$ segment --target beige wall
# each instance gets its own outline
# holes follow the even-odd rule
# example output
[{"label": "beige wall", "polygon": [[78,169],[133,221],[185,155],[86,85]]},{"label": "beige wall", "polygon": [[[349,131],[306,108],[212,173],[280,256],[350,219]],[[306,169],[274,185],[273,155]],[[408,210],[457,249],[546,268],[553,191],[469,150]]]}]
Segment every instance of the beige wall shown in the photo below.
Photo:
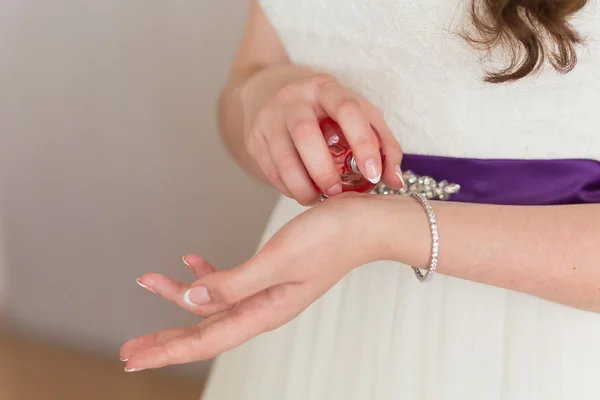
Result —
[{"label": "beige wall", "polygon": [[9,281],[9,316],[17,329],[116,357],[121,343],[131,337],[163,328],[193,323],[196,319],[137,287],[134,280],[145,271],[160,271],[181,279],[190,279],[190,274],[179,258],[187,252],[198,252],[222,268],[231,266],[251,255],[275,200],[275,194],[248,181],[226,155],[216,134],[215,100],[243,26],[247,0],[131,0],[76,1],[0,0],[0,194]]},{"label": "beige wall", "polygon": [[7,305],[8,285],[7,275],[8,269],[7,263],[4,245],[5,246],[2,227],[2,214],[0,209],[0,324]]}]

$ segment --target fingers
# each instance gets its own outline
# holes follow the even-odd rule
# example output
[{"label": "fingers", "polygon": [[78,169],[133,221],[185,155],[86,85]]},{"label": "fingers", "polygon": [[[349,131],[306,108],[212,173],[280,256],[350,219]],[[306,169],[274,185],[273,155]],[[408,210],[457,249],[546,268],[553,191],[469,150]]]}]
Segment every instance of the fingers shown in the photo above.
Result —
[{"label": "fingers", "polygon": [[188,327],[186,328],[177,328],[165,330],[155,333],[130,340],[123,345],[120,350],[120,358],[122,361],[126,361],[134,354],[139,351],[159,345],[173,338],[187,336],[193,333],[193,327]]},{"label": "fingers", "polygon": [[[272,100],[259,114],[256,120],[249,149],[271,182],[283,193],[296,199],[300,204],[307,206],[318,203],[321,192],[331,197],[342,192],[342,185],[338,170],[323,137],[319,124],[319,118],[327,115],[339,124],[356,160],[361,174],[372,183],[379,183],[385,170],[384,181],[391,187],[397,188],[401,187],[401,175],[398,171],[402,153],[401,149],[378,112],[372,112],[375,108],[360,96],[343,86],[333,78],[325,75],[319,79],[314,79],[296,83],[282,88]],[[382,160],[380,148],[391,157],[388,161]],[[380,138],[374,131],[382,133]]]},{"label": "fingers", "polygon": [[[130,340],[123,345],[120,350],[120,357],[121,361],[128,361],[135,354],[141,353],[148,349],[160,346],[174,339],[192,336],[198,332],[205,325],[213,322],[226,316],[228,312],[223,312],[205,319],[200,323],[196,325],[185,327],[168,329],[136,338]],[[129,372],[133,372],[133,368],[124,368]]]},{"label": "fingers", "polygon": [[[319,119],[327,115],[339,124],[350,147],[362,175],[371,182],[375,184],[382,180],[389,186],[398,189],[402,187],[402,176],[400,168],[402,150],[378,111],[370,103],[329,76],[301,81],[282,88],[259,114],[254,123],[255,128],[250,141],[249,150],[275,187],[287,196],[294,198],[301,204],[307,206],[315,204],[320,200],[320,192],[332,196],[342,192],[342,184],[337,167],[330,153],[319,126]],[[380,149],[386,156],[381,156]]]},{"label": "fingers", "polygon": [[[131,371],[137,371],[145,369],[209,359],[238,346],[256,336],[267,331],[276,329],[296,316],[310,304],[315,299],[310,294],[306,294],[307,288],[302,285],[282,285],[282,290],[278,293],[272,294],[267,290],[248,299],[235,308],[205,321],[197,327],[184,328],[175,332],[167,332],[171,336],[167,341],[161,332],[155,337],[135,339],[139,341],[131,344],[126,344],[122,350],[122,355],[129,355],[126,370]],[[134,353],[129,353],[131,348],[136,349]]]},{"label": "fingers", "polygon": [[253,337],[261,333],[256,313],[252,315],[239,313],[229,313],[228,315],[202,327],[192,327],[189,334],[175,337],[150,347],[140,348],[129,358],[126,366],[127,370],[137,371],[149,368],[159,368],[169,365],[186,363],[209,359],[241,344]]},{"label": "fingers", "polygon": [[400,167],[402,160],[403,152],[399,143],[389,128],[379,110],[375,107],[371,105],[366,105],[365,107],[368,118],[376,132],[379,136],[385,160],[382,179],[385,184],[390,187],[396,189],[401,189],[404,185],[404,181],[402,177],[402,172]]},{"label": "fingers", "polygon": [[262,123],[261,131],[266,140],[270,156],[284,184],[289,190],[294,198],[301,204],[307,206],[317,203],[321,196],[314,187],[309,175],[292,139],[288,131],[286,122],[283,118],[283,111],[277,112],[273,111],[271,114],[265,113]]},{"label": "fingers", "polygon": [[191,287],[191,286],[165,276],[160,274],[152,273],[148,273],[138,279],[138,283],[143,287],[157,294],[163,298],[176,304],[185,310],[204,317],[212,315],[231,307],[227,304],[208,304],[200,306],[186,302],[185,298],[185,294]]},{"label": "fingers", "polygon": [[325,193],[329,196],[333,196],[342,193],[341,178],[322,134],[317,117],[310,103],[301,101],[293,102],[287,104],[284,110],[284,116],[288,130],[296,148],[304,165],[312,179],[321,189]]},{"label": "fingers", "polygon": [[249,139],[247,145],[249,153],[253,156],[255,160],[267,178],[279,192],[288,197],[293,198],[293,195],[284,183],[272,158],[265,138],[261,133],[251,135],[251,139]]},{"label": "fingers", "polygon": [[269,287],[281,283],[277,271],[272,268],[260,266],[250,261],[248,263],[230,270],[223,271],[219,271],[208,276],[193,284],[191,288],[183,294],[183,301],[189,304],[204,307],[211,304],[218,305],[232,305]]},{"label": "fingers", "polygon": [[319,99],[320,104],[330,117],[336,121],[340,126],[351,148],[359,169],[364,177],[373,183],[378,183],[382,175],[382,162],[379,150],[378,137],[374,134],[371,124],[364,111],[359,100],[355,94],[337,82],[330,82],[323,86],[320,92]]},{"label": "fingers", "polygon": [[[138,284],[143,287],[167,300],[176,304],[185,310],[201,316],[206,317],[222,311],[232,306],[225,304],[210,304],[199,307],[198,305],[192,304],[185,300],[185,294],[191,287],[191,286],[158,273],[147,273],[137,280]],[[183,262],[192,270],[195,276],[199,279],[217,271],[217,269],[201,257],[190,253],[182,258]]]}]

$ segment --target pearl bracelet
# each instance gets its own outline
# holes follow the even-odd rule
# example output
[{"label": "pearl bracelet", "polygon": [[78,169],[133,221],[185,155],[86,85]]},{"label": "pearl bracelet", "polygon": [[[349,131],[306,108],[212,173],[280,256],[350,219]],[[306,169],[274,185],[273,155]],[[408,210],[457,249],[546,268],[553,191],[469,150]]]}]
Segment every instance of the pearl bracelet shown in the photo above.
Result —
[{"label": "pearl bracelet", "polygon": [[424,283],[430,281],[435,273],[437,267],[439,244],[439,235],[434,212],[432,207],[427,198],[424,194],[414,192],[409,195],[416,199],[424,209],[427,215],[430,227],[432,242],[431,255],[429,269],[424,275],[419,268],[412,267],[416,276],[419,281]]}]

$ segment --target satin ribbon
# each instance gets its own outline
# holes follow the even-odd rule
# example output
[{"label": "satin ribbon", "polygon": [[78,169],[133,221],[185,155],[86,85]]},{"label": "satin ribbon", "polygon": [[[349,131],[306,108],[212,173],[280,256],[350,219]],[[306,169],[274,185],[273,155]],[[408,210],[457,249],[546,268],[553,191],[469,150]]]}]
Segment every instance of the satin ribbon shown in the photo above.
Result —
[{"label": "satin ribbon", "polygon": [[461,188],[459,192],[450,196],[449,201],[506,205],[551,205],[600,203],[600,162],[595,160],[579,159],[528,160],[506,159],[475,159],[405,154],[402,163],[403,171],[410,170],[417,175],[431,177],[438,181],[446,180],[450,183],[460,184]]}]

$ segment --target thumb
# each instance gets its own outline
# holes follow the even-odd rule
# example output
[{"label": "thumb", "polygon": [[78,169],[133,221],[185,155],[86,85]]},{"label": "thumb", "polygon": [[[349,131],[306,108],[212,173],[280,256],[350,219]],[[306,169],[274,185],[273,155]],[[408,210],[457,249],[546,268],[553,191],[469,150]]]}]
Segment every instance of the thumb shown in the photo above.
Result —
[{"label": "thumb", "polygon": [[188,305],[194,306],[211,304],[234,304],[242,300],[280,283],[277,278],[278,274],[274,273],[272,263],[262,262],[256,257],[243,264],[230,270],[218,270],[196,281],[189,290],[184,293],[184,299]]}]

